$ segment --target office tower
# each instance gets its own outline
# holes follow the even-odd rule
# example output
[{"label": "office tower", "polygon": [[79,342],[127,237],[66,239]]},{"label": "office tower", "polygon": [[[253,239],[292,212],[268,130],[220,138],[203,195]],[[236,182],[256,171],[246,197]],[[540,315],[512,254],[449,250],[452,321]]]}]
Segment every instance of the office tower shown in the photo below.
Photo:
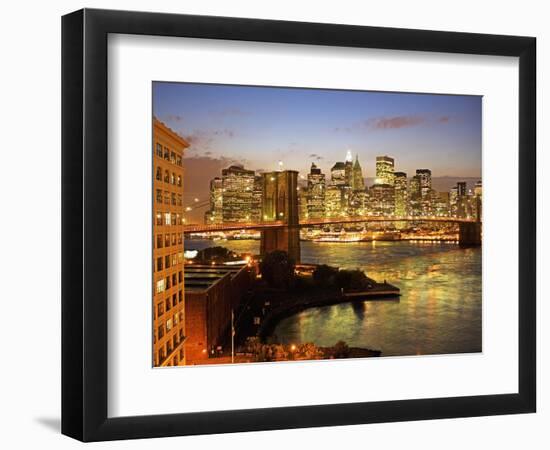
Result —
[{"label": "office tower", "polygon": [[457,182],[456,188],[453,188],[456,190],[456,194],[451,191],[451,195],[456,197],[454,204],[454,209],[451,203],[452,212],[454,212],[454,216],[461,218],[466,218],[469,214],[469,201],[467,195],[467,186],[466,182]]},{"label": "office tower", "polygon": [[308,184],[307,191],[307,212],[309,218],[323,218],[325,211],[325,176],[317,166],[313,162],[310,171],[307,177]]},{"label": "office tower", "polygon": [[449,216],[450,212],[450,192],[438,192],[432,191],[433,214],[437,216]]},{"label": "office tower", "polygon": [[254,182],[252,199],[251,222],[257,222],[261,221],[262,205],[263,185],[263,181],[262,176],[256,175],[254,178]]},{"label": "office tower", "polygon": [[210,224],[220,224],[223,220],[222,210],[223,206],[223,183],[221,178],[217,177],[210,181],[210,209],[205,214],[205,223]]},{"label": "office tower", "polygon": [[395,201],[395,215],[401,217],[407,216],[409,207],[408,189],[408,185],[407,174],[403,172],[395,172],[394,175]]},{"label": "office tower", "polygon": [[353,185],[352,184],[353,174],[353,160],[351,150],[348,150],[347,152],[344,167],[345,165],[345,184],[349,186]]},{"label": "office tower", "polygon": [[432,184],[431,175],[431,170],[427,169],[417,169],[416,174],[419,178],[420,197],[421,205],[421,215],[428,216],[432,214],[431,199]]},{"label": "office tower", "polygon": [[184,269],[183,258],[184,249],[183,240],[183,204],[181,200],[183,193],[183,167],[182,162],[184,151],[189,145],[185,140],[161,122],[154,118],[153,123],[153,163],[155,172],[154,187],[156,195],[153,205],[153,361],[154,367],[161,366],[185,365],[184,341],[186,336],[185,329],[184,286],[183,273]]},{"label": "office tower", "polygon": [[394,159],[390,157],[386,156],[376,156],[376,177],[375,184],[383,184],[393,186],[394,184]]},{"label": "office tower", "polygon": [[340,216],[345,213],[344,193],[344,189],[337,185],[329,185],[326,190],[325,197],[325,217],[333,217]]},{"label": "office tower", "polygon": [[361,166],[358,159],[358,155],[356,155],[356,159],[353,165],[352,172],[351,186],[353,191],[365,191],[365,185]]},{"label": "office tower", "polygon": [[251,170],[247,170],[238,165],[234,165],[222,170],[223,199],[222,212],[223,222],[248,222],[252,220],[253,213],[254,197],[255,173]]},{"label": "office tower", "polygon": [[341,162],[336,162],[331,169],[331,184],[340,186],[343,185],[347,185],[346,172],[346,167],[345,163]]},{"label": "office tower", "polygon": [[372,215],[381,216],[393,216],[395,212],[395,191],[394,186],[386,184],[375,184],[369,188],[370,211]]},{"label": "office tower", "polygon": [[476,182],[474,189],[473,210],[474,216],[477,220],[481,221],[482,217],[482,181],[480,180]]},{"label": "office tower", "polygon": [[422,212],[421,204],[420,183],[420,175],[416,175],[411,178],[409,185],[409,214],[415,216],[420,216]]}]

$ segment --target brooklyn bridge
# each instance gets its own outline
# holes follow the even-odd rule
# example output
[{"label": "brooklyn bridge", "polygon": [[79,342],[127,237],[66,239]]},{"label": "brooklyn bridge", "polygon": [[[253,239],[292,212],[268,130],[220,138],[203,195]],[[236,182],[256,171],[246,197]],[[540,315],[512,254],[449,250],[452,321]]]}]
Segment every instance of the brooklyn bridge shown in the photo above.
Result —
[{"label": "brooklyn bridge", "polygon": [[286,171],[272,172],[263,174],[262,211],[262,220],[258,222],[227,222],[212,224],[194,224],[184,226],[184,234],[245,230],[257,230],[261,232],[261,238],[260,251],[262,255],[275,250],[285,250],[295,261],[300,262],[300,228],[338,224],[355,224],[389,222],[437,223],[458,224],[459,244],[463,246],[481,246],[481,235],[482,225],[480,219],[470,218],[444,217],[434,216],[341,216],[303,219],[299,219],[297,171],[285,170]]}]

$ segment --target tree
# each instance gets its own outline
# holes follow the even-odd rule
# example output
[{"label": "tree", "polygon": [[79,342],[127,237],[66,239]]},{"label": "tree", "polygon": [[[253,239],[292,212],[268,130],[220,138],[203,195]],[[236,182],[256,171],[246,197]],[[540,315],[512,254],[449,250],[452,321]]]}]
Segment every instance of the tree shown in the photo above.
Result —
[{"label": "tree", "polygon": [[313,279],[318,286],[323,287],[329,287],[334,285],[336,275],[338,274],[338,269],[324,264],[317,266],[313,273]]},{"label": "tree", "polygon": [[332,348],[332,354],[333,358],[348,358],[350,354],[350,351],[348,345],[343,341],[338,341]]},{"label": "tree", "polygon": [[359,270],[339,270],[335,277],[336,284],[339,288],[353,290],[358,290],[367,288],[368,283],[368,279],[365,274],[365,273]]},{"label": "tree", "polygon": [[270,287],[287,290],[291,285],[294,278],[295,261],[284,251],[276,250],[266,254],[263,258],[260,264],[260,270],[262,275],[262,279],[266,281]]},{"label": "tree", "polygon": [[224,247],[220,246],[216,246],[214,247],[209,247],[199,251],[196,255],[195,260],[203,262],[207,262],[216,261],[222,262],[229,261],[237,259],[237,255],[233,252]]}]

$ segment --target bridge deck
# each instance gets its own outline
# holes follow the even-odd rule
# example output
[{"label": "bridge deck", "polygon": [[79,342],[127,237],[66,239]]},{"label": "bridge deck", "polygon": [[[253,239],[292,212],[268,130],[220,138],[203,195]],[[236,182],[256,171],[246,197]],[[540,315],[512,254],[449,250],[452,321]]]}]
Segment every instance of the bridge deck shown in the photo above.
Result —
[{"label": "bridge deck", "polygon": [[[447,223],[475,223],[477,219],[469,219],[449,217],[423,216],[391,217],[377,216],[362,217],[355,217],[316,219],[310,219],[301,221],[294,226],[303,227],[336,224],[370,223],[375,222],[424,222]],[[282,228],[290,225],[284,221],[272,221],[268,222],[251,223],[247,222],[212,224],[201,224],[184,226],[184,233],[195,233],[245,230],[258,230],[274,228]]]}]

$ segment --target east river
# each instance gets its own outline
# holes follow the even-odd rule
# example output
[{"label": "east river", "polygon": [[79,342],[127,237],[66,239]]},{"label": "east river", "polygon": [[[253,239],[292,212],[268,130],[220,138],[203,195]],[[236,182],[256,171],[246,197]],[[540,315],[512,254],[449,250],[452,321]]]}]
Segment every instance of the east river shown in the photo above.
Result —
[{"label": "east river", "polygon": [[[482,327],[481,248],[461,248],[455,243],[427,243],[402,241],[390,242],[386,241],[347,243],[317,243],[301,241],[302,263],[323,263],[349,269],[361,269],[370,277],[380,282],[384,280],[402,289],[399,301],[367,301],[312,308],[282,320],[275,328],[271,340],[288,344],[312,342],[320,346],[331,346],[341,339],[351,346],[381,350],[383,356],[481,352]],[[186,242],[186,249],[198,249],[219,244],[237,252],[258,253],[259,241],[249,240],[244,241],[232,240],[219,242],[191,240]]]}]

